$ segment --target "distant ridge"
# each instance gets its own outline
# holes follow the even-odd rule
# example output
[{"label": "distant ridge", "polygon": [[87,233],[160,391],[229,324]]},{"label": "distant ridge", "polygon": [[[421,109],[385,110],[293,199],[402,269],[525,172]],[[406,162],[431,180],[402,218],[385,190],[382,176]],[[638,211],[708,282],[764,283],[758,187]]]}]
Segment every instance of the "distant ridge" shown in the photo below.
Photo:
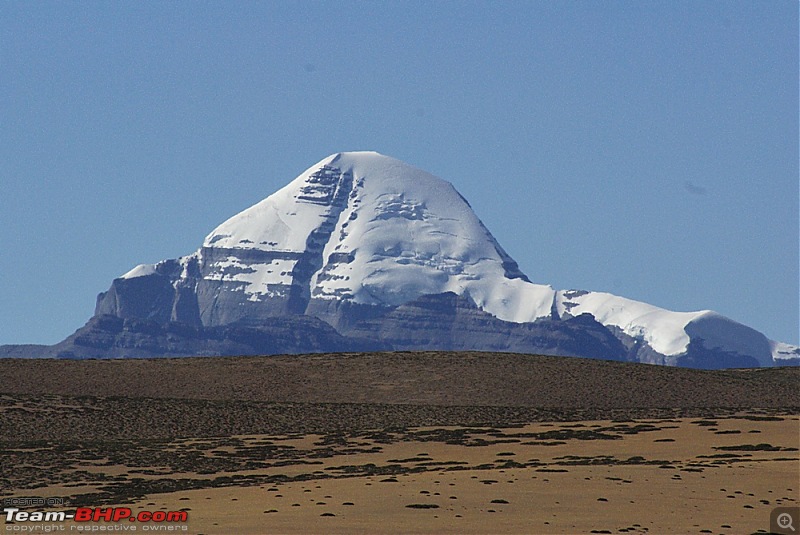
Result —
[{"label": "distant ridge", "polygon": [[567,409],[795,408],[800,410],[800,369],[791,367],[747,370],[699,370],[568,357],[474,352],[377,352],[238,357],[60,361],[11,359],[0,360],[0,394],[42,396],[74,396],[245,401],[276,403],[395,404],[438,406],[495,406]]}]

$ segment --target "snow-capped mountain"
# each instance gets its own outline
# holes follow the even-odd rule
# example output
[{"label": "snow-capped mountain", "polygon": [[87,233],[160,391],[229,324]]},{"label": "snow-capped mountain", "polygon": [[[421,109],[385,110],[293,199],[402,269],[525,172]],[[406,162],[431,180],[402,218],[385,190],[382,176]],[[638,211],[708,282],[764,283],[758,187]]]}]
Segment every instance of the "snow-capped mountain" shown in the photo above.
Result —
[{"label": "snow-capped mountain", "polygon": [[115,281],[109,291],[99,296],[95,315],[154,322],[159,325],[189,325],[200,330],[243,325],[258,329],[272,319],[303,316],[321,319],[343,336],[378,344],[385,349],[474,349],[545,352],[701,367],[770,366],[777,359],[800,358],[799,348],[771,341],[756,331],[710,311],[675,312],[605,293],[574,290],[557,291],[549,286],[531,282],[498,243],[451,184],[403,162],[371,151],[334,154],[316,163],[282,189],[216,227],[194,254],[156,264],[139,265]]},{"label": "snow-capped mountain", "polygon": [[197,257],[214,256],[209,266],[214,271],[205,278],[241,282],[241,290],[255,303],[278,297],[292,297],[291,311],[307,313],[309,300],[340,301],[394,307],[424,295],[450,292],[469,295],[478,306],[498,318],[519,323],[549,316],[554,295],[550,287],[530,283],[451,184],[395,159],[375,153],[341,153],[320,161],[278,192],[220,225],[207,237]]}]

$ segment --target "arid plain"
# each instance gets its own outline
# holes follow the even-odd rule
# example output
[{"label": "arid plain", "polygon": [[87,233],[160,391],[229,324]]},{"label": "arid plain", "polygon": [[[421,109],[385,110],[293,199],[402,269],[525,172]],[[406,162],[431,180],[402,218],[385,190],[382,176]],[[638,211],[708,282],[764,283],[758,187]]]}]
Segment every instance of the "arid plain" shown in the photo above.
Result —
[{"label": "arid plain", "polygon": [[70,507],[128,506],[134,511],[187,511],[188,522],[170,527],[192,533],[767,533],[772,508],[797,505],[800,492],[800,368],[704,371],[580,359],[507,354],[432,352],[110,361],[4,360],[0,362],[0,424],[3,497],[63,497]]}]

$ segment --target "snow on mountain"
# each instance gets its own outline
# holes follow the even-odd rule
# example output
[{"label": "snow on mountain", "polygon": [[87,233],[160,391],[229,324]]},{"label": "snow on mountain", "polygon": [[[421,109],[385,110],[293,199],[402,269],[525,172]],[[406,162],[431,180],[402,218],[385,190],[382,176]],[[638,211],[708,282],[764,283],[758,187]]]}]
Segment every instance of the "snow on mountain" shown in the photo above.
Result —
[{"label": "snow on mountain", "polygon": [[779,360],[800,359],[800,347],[780,342],[770,341],[772,355],[774,360]]},{"label": "snow on mountain", "polygon": [[426,295],[449,292],[469,298],[479,309],[508,322],[525,323],[551,317],[566,318],[588,313],[631,345],[642,344],[657,355],[653,362],[673,364],[695,343],[709,350],[745,355],[756,359],[760,365],[771,365],[774,358],[796,358],[799,351],[796,347],[767,340],[762,334],[710,311],[674,312],[607,293],[572,290],[555,292],[550,286],[531,283],[473,212],[467,201],[449,183],[401,161],[373,152],[350,152],[331,155],[309,168],[285,187],[216,227],[206,238],[200,251],[176,261],[138,266],[121,277],[126,280],[169,272],[175,290],[188,288],[197,295],[200,321],[205,325],[229,321],[253,311],[229,296],[239,293],[250,306],[273,307],[284,301],[288,312],[306,314],[310,303],[341,302],[394,308]]},{"label": "snow on mountain", "polygon": [[642,338],[652,349],[666,356],[673,356],[685,352],[691,338],[685,331],[686,325],[711,311],[685,312],[673,312],[648,304],[601,292],[592,292],[572,290],[559,292],[556,304],[560,316],[567,314],[575,316],[584,313],[591,313],[601,324],[617,327],[632,338]]},{"label": "snow on mountain", "polygon": [[[427,294],[453,292],[459,295],[468,294],[480,307],[501,319],[517,322],[527,322],[549,315],[555,292],[548,286],[530,283],[475,215],[470,206],[451,184],[398,160],[372,152],[334,154],[314,165],[281,190],[225,222],[209,234],[203,246],[208,248],[245,249],[300,255],[309,249],[309,242],[324,241],[317,268],[309,279],[310,296],[319,299],[343,299],[362,304],[397,306]],[[269,298],[271,286],[288,284],[300,259],[296,256],[283,256],[250,267],[253,271],[232,275],[232,280],[248,282],[244,290],[254,300]],[[216,265],[221,270],[238,264],[236,257],[230,256]]]},{"label": "snow on mountain", "polygon": [[685,353],[693,339],[701,340],[705,349],[736,353],[755,357],[761,366],[771,366],[774,353],[770,341],[761,333],[710,310],[691,312],[673,312],[652,305],[601,292],[567,291],[560,292],[557,304],[559,315],[589,313],[604,325],[618,328],[628,336],[645,341],[654,351],[666,357],[665,363],[674,363],[675,357]]},{"label": "snow on mountain", "polygon": [[135,267],[120,277],[120,278],[125,279],[131,279],[139,277],[142,277],[154,274],[157,272],[156,268],[157,264],[140,264]]}]

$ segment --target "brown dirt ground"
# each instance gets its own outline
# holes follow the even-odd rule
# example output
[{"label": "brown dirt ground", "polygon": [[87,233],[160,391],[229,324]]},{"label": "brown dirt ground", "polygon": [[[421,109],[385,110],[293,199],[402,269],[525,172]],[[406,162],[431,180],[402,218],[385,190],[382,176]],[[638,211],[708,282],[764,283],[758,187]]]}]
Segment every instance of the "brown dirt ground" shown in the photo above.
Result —
[{"label": "brown dirt ground", "polygon": [[710,407],[800,407],[800,368],[780,368],[710,371],[586,359],[498,353],[456,352],[390,352],[384,353],[295,355],[289,356],[65,361],[48,359],[34,360],[0,359],[0,394],[161,398],[309,403],[396,404],[467,406],[508,406],[607,409],[615,408]]},{"label": "brown dirt ground", "polygon": [[[188,511],[190,521],[172,527],[202,534],[317,533],[623,533],[751,533],[768,530],[771,508],[799,504],[800,420],[797,416],[767,416],[742,413],[728,418],[540,423],[508,428],[440,427],[317,435],[260,435],[129,444],[121,451],[99,447],[61,452],[61,460],[50,467],[49,483],[33,489],[20,480],[3,494],[67,497],[72,506],[122,505],[137,511]],[[59,456],[59,452],[36,459],[40,465]],[[17,448],[22,460],[27,448]]]},{"label": "brown dirt ground", "polygon": [[4,497],[51,496],[67,498],[70,507],[119,505],[139,510],[189,510],[189,524],[173,526],[185,533],[740,533],[767,532],[771,508],[800,502],[800,369],[702,371],[579,359],[506,354],[425,352],[409,353],[109,361],[0,360],[0,485]]}]

